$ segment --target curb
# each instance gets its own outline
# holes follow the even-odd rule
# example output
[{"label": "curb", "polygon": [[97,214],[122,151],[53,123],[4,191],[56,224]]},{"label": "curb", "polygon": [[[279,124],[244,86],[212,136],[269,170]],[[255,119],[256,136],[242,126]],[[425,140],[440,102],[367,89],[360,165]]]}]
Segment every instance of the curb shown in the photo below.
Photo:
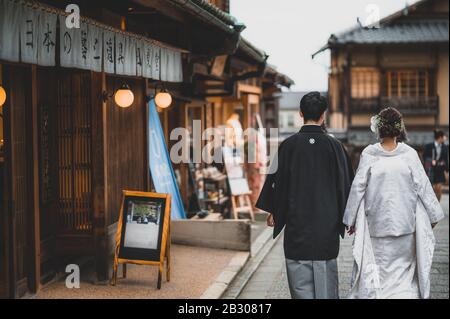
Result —
[{"label": "curb", "polygon": [[266,228],[256,239],[252,245],[251,252],[240,252],[235,255],[229,264],[216,279],[214,283],[203,293],[200,299],[218,299],[222,298],[231,299],[236,299],[248,282],[267,254],[272,248],[278,239],[271,241],[273,232],[273,228]]},{"label": "curb", "polygon": [[228,287],[229,285],[240,272],[248,261],[250,256],[250,252],[237,252],[228,265],[219,275],[215,280],[213,284],[200,296],[200,299],[220,299]]},{"label": "curb", "polygon": [[[272,240],[273,229],[269,228],[261,234],[255,242],[255,245],[261,239],[260,245],[259,246],[259,250],[255,250],[254,254],[250,260],[246,265],[237,278],[228,286],[227,290],[223,293],[221,297],[225,299],[237,299],[243,290],[263,261],[267,255],[272,249],[274,245],[278,242],[280,236]],[[261,240],[265,238],[264,242]]]}]

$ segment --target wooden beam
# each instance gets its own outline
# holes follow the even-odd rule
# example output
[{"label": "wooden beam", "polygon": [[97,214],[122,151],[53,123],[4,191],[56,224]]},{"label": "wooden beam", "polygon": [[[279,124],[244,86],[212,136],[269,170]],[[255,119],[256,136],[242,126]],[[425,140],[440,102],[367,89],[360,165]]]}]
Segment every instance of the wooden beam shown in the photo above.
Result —
[{"label": "wooden beam", "polygon": [[238,83],[238,89],[237,87],[238,92],[238,96],[241,93],[247,93],[260,95],[262,92],[261,88],[260,87],[246,84]]},{"label": "wooden beam", "polygon": [[108,280],[109,276],[107,242],[107,220],[108,178],[107,170],[108,168],[107,161],[108,157],[107,140],[107,103],[102,100],[102,92],[106,90],[106,77],[105,73],[101,73],[91,72],[91,103],[93,116],[92,119],[92,131],[93,159],[92,163],[93,175],[93,236],[95,252],[95,258],[97,281],[102,282]]},{"label": "wooden beam", "polygon": [[149,166],[150,162],[149,155],[149,135],[148,126],[149,108],[149,104],[147,99],[151,94],[149,87],[149,80],[145,78],[143,81],[144,89],[143,91],[145,95],[144,102],[145,100],[144,115],[144,144],[145,155],[144,166],[144,172],[146,172],[144,188],[145,187],[146,191],[151,191],[152,185],[152,179],[150,173]]},{"label": "wooden beam", "polygon": [[31,292],[37,292],[40,287],[41,268],[40,251],[40,219],[39,182],[39,143],[38,102],[38,89],[37,66],[32,64],[31,69],[31,122],[32,154],[32,160],[31,177],[32,181],[31,192],[31,202],[32,212],[30,229],[31,233],[32,261],[31,263],[33,268],[30,285]]}]

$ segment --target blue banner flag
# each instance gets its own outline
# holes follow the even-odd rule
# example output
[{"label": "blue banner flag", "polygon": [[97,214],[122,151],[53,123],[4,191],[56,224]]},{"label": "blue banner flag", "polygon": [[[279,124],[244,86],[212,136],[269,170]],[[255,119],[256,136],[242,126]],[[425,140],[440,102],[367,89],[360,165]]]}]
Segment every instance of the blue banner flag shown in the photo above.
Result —
[{"label": "blue banner flag", "polygon": [[148,149],[149,153],[149,165],[153,183],[157,193],[171,194],[171,219],[185,219],[186,217],[180,193],[175,176],[166,144],[162,128],[154,100],[152,99],[149,104],[149,109],[148,128],[149,136],[148,141],[149,145]]}]

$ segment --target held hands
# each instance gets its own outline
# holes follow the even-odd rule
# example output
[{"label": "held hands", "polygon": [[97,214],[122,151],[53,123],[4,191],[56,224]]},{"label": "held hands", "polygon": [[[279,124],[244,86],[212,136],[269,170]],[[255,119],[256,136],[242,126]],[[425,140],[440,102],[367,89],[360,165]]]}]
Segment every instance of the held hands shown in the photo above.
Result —
[{"label": "held hands", "polygon": [[346,226],[347,231],[348,235],[352,235],[354,234],[356,229],[355,230],[355,226]]},{"label": "held hands", "polygon": [[272,227],[274,227],[274,221],[273,216],[272,214],[268,214],[267,219],[267,226]]}]

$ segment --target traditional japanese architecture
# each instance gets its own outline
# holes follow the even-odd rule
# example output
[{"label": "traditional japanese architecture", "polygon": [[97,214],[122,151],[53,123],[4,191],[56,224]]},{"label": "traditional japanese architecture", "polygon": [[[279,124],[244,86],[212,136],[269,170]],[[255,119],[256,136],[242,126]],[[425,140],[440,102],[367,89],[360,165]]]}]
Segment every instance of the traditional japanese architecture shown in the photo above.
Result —
[{"label": "traditional japanese architecture", "polygon": [[263,95],[263,100],[261,113],[262,119],[263,124],[266,129],[266,133],[269,134],[271,128],[279,128],[279,116],[280,104],[279,100],[282,94],[282,87],[289,88],[296,83],[290,78],[288,76],[277,71],[275,66],[267,65],[265,73],[262,81]]},{"label": "traditional japanese architecture", "polygon": [[331,50],[331,64],[329,78],[329,99],[331,107],[328,122],[332,130],[345,134],[339,134],[353,146],[362,147],[373,141],[373,135],[369,129],[369,119],[383,107],[392,106],[397,108],[403,113],[409,136],[409,143],[417,147],[433,140],[433,130],[439,128],[448,131],[449,119],[449,47],[449,2],[445,0],[421,0],[393,14],[370,26],[358,26],[344,32],[331,35],[326,46],[316,53],[329,49]]},{"label": "traditional japanese architecture", "polygon": [[276,95],[279,97],[279,125],[280,135],[286,137],[294,133],[298,132],[303,123],[299,113],[300,102],[302,98],[307,92],[284,92]]},{"label": "traditional japanese architecture", "polygon": [[[71,262],[78,262],[81,256],[94,259],[98,281],[106,281],[109,277],[122,190],[153,190],[152,180],[149,173],[148,130],[148,101],[161,91],[168,91],[173,99],[172,106],[158,110],[169,147],[169,132],[176,127],[190,127],[193,119],[201,119],[203,127],[212,127],[223,123],[231,112],[241,109],[245,125],[250,125],[251,115],[258,111],[262,94],[261,81],[265,71],[267,55],[239,36],[245,26],[229,14],[228,1],[179,0],[69,1],[80,9],[81,19],[79,24],[66,11],[67,2],[53,0],[31,1],[0,0],[0,102],[5,91],[6,101],[0,108],[0,186],[1,204],[0,225],[0,297],[18,297],[35,292]],[[186,201],[189,195],[186,164],[178,164],[173,167],[180,171],[181,193]]]}]

